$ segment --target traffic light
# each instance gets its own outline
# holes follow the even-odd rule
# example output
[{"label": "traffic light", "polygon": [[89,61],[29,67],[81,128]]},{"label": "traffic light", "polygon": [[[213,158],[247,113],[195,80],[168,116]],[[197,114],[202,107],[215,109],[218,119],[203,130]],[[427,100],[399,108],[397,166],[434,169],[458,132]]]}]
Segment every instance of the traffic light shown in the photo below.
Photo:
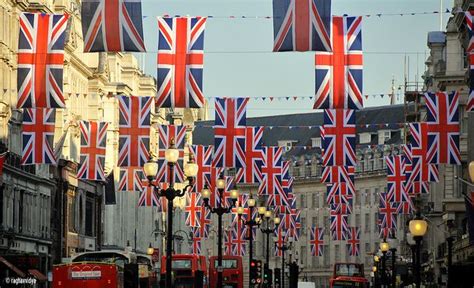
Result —
[{"label": "traffic light", "polygon": [[296,288],[298,286],[298,282],[299,266],[296,262],[292,262],[294,263],[291,263],[289,268],[290,270],[290,286],[288,287],[292,288]]},{"label": "traffic light", "polygon": [[274,288],[280,288],[281,282],[281,272],[280,268],[275,268],[274,271]]},{"label": "traffic light", "polygon": [[266,287],[270,287],[271,284],[272,286],[272,270],[270,269],[269,268],[267,264],[266,265],[265,263],[264,268],[263,282]]},{"label": "traffic light", "polygon": [[250,264],[250,275],[251,283],[253,286],[254,287],[259,287],[262,282],[262,261],[260,260],[252,260]]}]

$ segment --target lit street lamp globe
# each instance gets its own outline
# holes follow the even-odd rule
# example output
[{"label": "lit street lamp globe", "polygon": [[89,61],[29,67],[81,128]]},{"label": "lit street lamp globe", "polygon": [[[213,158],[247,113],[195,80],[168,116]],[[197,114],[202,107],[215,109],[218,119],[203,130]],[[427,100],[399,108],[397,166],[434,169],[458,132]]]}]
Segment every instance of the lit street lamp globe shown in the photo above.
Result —
[{"label": "lit street lamp globe", "polygon": [[409,229],[411,234],[415,237],[422,237],[426,234],[427,228],[428,225],[426,221],[422,219],[414,219],[409,222]]}]

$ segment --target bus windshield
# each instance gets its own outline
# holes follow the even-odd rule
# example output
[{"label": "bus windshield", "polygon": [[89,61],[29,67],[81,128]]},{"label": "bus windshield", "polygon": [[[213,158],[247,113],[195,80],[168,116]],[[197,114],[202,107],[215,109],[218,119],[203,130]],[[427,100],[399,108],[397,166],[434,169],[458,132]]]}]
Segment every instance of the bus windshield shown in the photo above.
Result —
[{"label": "bus windshield", "polygon": [[[222,268],[225,269],[233,269],[237,268],[237,260],[235,259],[223,259],[222,262]],[[214,265],[216,267],[218,267],[218,260],[215,260]]]},{"label": "bus windshield", "polygon": [[335,288],[361,288],[366,287],[363,285],[365,284],[361,282],[343,281],[335,281],[332,287]]},{"label": "bus windshield", "polygon": [[117,265],[122,268],[125,266],[123,265],[129,262],[127,258],[125,256],[115,253],[85,253],[87,254],[80,255],[75,258],[72,262],[94,262],[109,263],[113,263]]},{"label": "bus windshield", "polygon": [[176,259],[175,261],[173,258],[172,263],[172,268],[175,269],[191,269],[192,267],[192,261],[190,260],[180,260]]},{"label": "bus windshield", "polygon": [[[360,266],[355,264],[337,264],[336,267],[335,271],[335,275],[336,277],[340,276],[357,277],[363,277],[363,275]],[[347,286],[343,286],[341,287],[345,287]],[[348,286],[351,287],[353,286]]]}]

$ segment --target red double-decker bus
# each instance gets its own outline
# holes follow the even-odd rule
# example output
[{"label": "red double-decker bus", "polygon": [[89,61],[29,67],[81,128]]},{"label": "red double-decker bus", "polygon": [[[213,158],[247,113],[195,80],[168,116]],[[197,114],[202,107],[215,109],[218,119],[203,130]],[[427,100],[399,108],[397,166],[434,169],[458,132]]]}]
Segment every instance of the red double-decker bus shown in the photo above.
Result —
[{"label": "red double-decker bus", "polygon": [[[193,288],[208,287],[207,274],[208,273],[207,268],[206,257],[197,255],[187,254],[173,254],[172,261],[173,287],[178,288]],[[164,287],[164,282],[166,271],[166,256],[163,256],[161,263],[161,277],[160,282],[162,286],[160,287]]]},{"label": "red double-decker bus", "polygon": [[[242,257],[238,256],[234,256],[224,255],[222,260],[223,282],[223,288],[243,288],[243,274]],[[209,275],[209,279],[210,287],[217,287],[217,278],[218,256],[210,256]]]},{"label": "red double-decker bus", "polygon": [[364,275],[364,268],[363,264],[355,263],[336,263],[334,266],[333,276],[330,280],[330,288],[364,288],[368,287],[368,281]]}]

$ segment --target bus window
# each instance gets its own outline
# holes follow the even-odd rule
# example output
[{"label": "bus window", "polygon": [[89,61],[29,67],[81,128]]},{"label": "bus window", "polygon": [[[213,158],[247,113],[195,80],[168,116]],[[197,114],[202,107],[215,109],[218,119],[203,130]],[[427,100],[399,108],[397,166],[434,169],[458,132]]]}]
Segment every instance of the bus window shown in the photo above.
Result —
[{"label": "bus window", "polygon": [[[225,269],[233,269],[237,268],[237,260],[235,259],[223,259],[222,262],[222,268]],[[215,260],[214,267],[218,267],[218,260]]]},{"label": "bus window", "polygon": [[172,268],[175,269],[191,269],[192,267],[192,261],[190,260],[179,260],[177,259],[172,261]]}]

